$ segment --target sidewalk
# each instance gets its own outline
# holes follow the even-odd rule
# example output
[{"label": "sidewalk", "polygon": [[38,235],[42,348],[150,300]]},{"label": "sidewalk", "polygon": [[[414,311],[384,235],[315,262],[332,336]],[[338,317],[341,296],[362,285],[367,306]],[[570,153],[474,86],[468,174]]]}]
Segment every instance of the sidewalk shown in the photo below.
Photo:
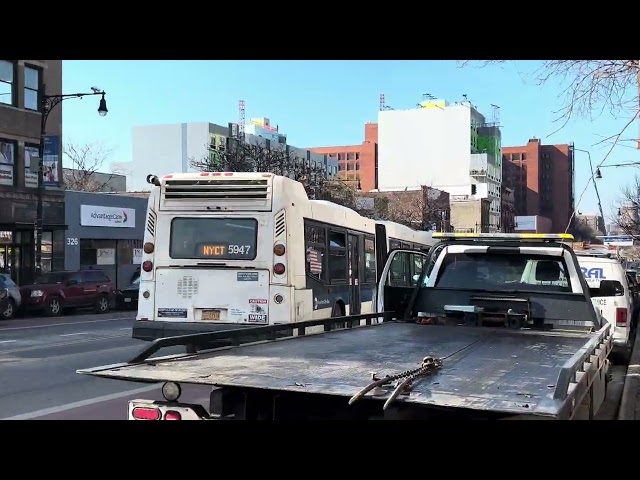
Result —
[{"label": "sidewalk", "polygon": [[637,333],[626,376],[625,384],[620,405],[618,417],[619,420],[640,420],[640,337]]}]

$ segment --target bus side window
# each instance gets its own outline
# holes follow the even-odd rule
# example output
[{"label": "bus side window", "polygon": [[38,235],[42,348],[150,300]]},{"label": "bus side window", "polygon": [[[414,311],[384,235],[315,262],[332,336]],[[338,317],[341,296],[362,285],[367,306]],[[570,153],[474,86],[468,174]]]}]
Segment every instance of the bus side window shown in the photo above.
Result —
[{"label": "bus side window", "polygon": [[329,238],[329,268],[329,280],[333,283],[347,283],[347,267],[346,244],[346,235],[342,232],[330,231]]},{"label": "bus side window", "polygon": [[374,237],[364,237],[364,283],[376,283],[376,262],[375,245],[375,241]]},{"label": "bus side window", "polygon": [[306,225],[305,232],[306,273],[310,276],[321,281],[327,281],[326,264],[326,229],[315,225]]}]

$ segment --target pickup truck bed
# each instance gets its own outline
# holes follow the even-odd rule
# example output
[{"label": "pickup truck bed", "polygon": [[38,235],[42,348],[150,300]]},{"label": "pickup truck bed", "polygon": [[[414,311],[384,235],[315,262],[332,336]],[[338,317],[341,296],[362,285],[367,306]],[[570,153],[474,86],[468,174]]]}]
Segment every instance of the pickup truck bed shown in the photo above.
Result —
[{"label": "pickup truck bed", "polygon": [[200,354],[149,360],[138,364],[125,364],[82,370],[77,372],[107,378],[141,382],[172,382],[324,394],[344,397],[344,402],[370,383],[372,370],[380,377],[417,367],[425,356],[444,358],[442,368],[418,382],[410,394],[398,401],[434,406],[515,414],[531,414],[567,419],[568,397],[579,393],[584,388],[575,388],[576,373],[591,368],[583,362],[593,362],[594,367],[604,360],[610,348],[610,335],[608,325],[597,332],[547,332],[459,326],[424,325],[400,322],[383,323],[224,348]]}]

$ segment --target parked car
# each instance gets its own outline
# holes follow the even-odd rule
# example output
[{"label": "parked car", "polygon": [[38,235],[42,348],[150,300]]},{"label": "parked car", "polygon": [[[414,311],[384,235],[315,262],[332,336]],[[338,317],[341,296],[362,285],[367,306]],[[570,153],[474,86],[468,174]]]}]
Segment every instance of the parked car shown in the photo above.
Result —
[{"label": "parked car", "polygon": [[0,273],[0,290],[6,290],[6,299],[0,307],[0,320],[2,319],[7,320],[13,318],[20,307],[22,303],[20,290],[16,284],[14,283],[9,274],[4,273]]},{"label": "parked car", "polygon": [[20,288],[24,308],[28,311],[38,311],[50,316],[62,315],[64,311],[79,308],[93,307],[96,313],[104,313],[108,311],[115,293],[112,283],[108,276],[99,270],[84,270],[80,271],[49,272],[39,276],[34,283]]},{"label": "parked car", "polygon": [[139,285],[140,279],[138,276],[132,283],[132,284],[125,288],[116,292],[116,308],[121,309],[137,309],[138,304],[139,290]]}]

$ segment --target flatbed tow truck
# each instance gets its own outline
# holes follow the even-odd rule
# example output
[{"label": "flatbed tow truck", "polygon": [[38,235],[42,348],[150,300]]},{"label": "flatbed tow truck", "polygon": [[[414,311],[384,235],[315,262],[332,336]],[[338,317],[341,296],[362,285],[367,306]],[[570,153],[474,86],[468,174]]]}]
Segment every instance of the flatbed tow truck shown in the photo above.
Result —
[{"label": "flatbed tow truck", "polygon": [[[320,419],[593,419],[605,398],[612,341],[611,327],[594,309],[574,251],[564,243],[571,235],[433,234],[441,239],[428,253],[406,250],[391,251],[379,279],[376,313],[158,339],[127,363],[80,370],[80,374],[135,382],[164,383],[162,390],[165,401],[135,400],[129,402],[129,420]],[[212,386],[209,407],[180,403],[181,383]],[[163,347],[186,345],[187,354],[149,358]],[[407,268],[394,268],[402,262],[412,262],[414,276],[406,277]],[[211,342],[222,341],[228,345],[210,349]],[[309,333],[309,328],[322,326],[322,333]]]}]

